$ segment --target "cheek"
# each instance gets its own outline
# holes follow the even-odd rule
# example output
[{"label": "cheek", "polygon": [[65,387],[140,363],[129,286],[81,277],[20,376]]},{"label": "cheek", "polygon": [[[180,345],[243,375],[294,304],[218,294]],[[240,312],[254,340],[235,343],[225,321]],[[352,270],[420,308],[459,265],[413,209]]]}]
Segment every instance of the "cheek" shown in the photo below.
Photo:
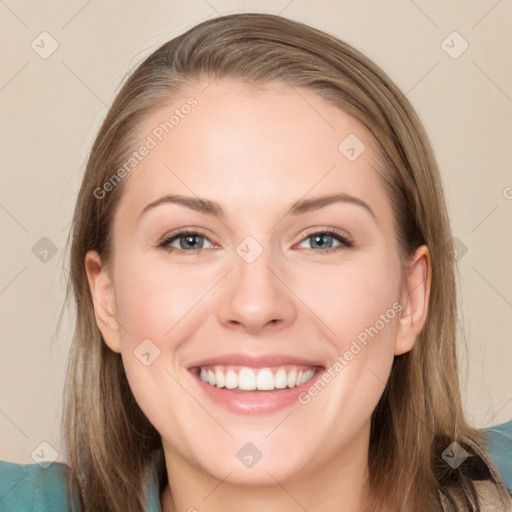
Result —
[{"label": "cheek", "polygon": [[124,367],[132,391],[139,406],[157,429],[169,438],[184,442],[183,432],[180,421],[169,421],[169,418],[176,418],[176,410],[180,410],[181,420],[198,412],[186,389],[178,383],[183,379],[183,370],[180,366],[180,346],[188,340],[192,339],[205,312],[205,302],[199,300],[214,283],[214,276],[201,275],[193,271],[191,266],[186,270],[141,258],[133,257],[118,264],[116,268],[116,305],[118,318],[121,325],[121,349]]},{"label": "cheek", "polygon": [[[327,267],[321,272],[312,272],[310,276],[303,274],[298,294],[321,321],[314,322],[321,327],[324,336],[329,342],[332,349],[331,363],[327,369],[329,374],[325,376],[328,392],[324,393],[321,386],[309,390],[301,403],[307,404],[313,402],[331,418],[333,423],[339,422],[340,409],[351,412],[347,429],[361,427],[360,423],[369,418],[385,387],[394,358],[394,343],[397,324],[402,306],[398,303],[401,272],[399,260],[391,253],[382,252],[369,254],[346,265]],[[338,400],[331,400],[334,395]]]},{"label": "cheek", "polygon": [[122,336],[126,342],[135,343],[145,338],[153,339],[159,344],[164,338],[168,340],[170,331],[183,319],[186,323],[194,315],[193,311],[199,300],[211,286],[207,276],[193,271],[191,266],[187,269],[173,268],[157,263],[153,264],[149,261],[140,261],[140,265],[135,262],[128,267],[119,266],[116,277],[116,303],[118,318],[123,325]]},{"label": "cheek", "polygon": [[[302,273],[296,282],[297,294],[314,314],[325,326],[324,332],[328,339],[332,340],[339,352],[347,350],[351,341],[358,338],[364,342],[365,338],[369,337],[368,330],[370,330],[372,339],[378,337],[391,343],[397,318],[400,278],[400,266],[399,261],[381,254],[376,254],[370,257],[352,261],[348,264],[335,265]],[[378,334],[373,327],[377,328]]]}]

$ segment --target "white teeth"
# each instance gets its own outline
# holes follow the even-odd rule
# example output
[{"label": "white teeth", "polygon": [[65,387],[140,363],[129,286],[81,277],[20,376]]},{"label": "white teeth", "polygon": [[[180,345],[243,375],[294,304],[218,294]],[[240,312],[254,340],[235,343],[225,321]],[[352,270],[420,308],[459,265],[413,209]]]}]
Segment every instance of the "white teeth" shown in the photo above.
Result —
[{"label": "white teeth", "polygon": [[275,375],[270,368],[264,368],[257,370],[247,367],[243,367],[237,372],[232,369],[226,371],[221,367],[212,367],[210,368],[201,368],[199,375],[200,379],[204,382],[219,388],[247,390],[266,390],[283,389],[287,387],[292,388],[303,384],[312,378],[316,374],[314,369],[298,371],[292,368],[288,372],[283,368],[279,368]]},{"label": "white teeth", "polygon": [[256,386],[258,390],[271,390],[275,388],[274,382],[274,378],[272,372],[268,369],[263,369],[258,372],[257,377]]},{"label": "white teeth", "polygon": [[287,377],[286,373],[284,369],[279,369],[276,373],[274,377],[274,383],[276,388],[281,389],[286,388],[287,386]]},{"label": "white teeth", "polygon": [[246,368],[242,368],[239,372],[238,377],[238,388],[242,390],[252,390],[256,389],[256,378],[254,374],[250,369]]},{"label": "white teeth", "polygon": [[296,380],[297,374],[296,370],[292,370],[288,373],[287,380],[287,386],[291,388],[296,386]]},{"label": "white teeth", "polygon": [[238,385],[238,377],[236,373],[232,370],[229,370],[226,374],[225,384],[227,389],[233,389],[237,387]]},{"label": "white teeth", "polygon": [[313,377],[314,374],[315,376],[315,370],[308,370],[308,371],[304,373],[304,380],[303,384]]},{"label": "white teeth", "polygon": [[220,369],[217,368],[215,372],[215,376],[216,384],[217,387],[221,388],[225,386],[225,378],[224,373],[221,372]]}]

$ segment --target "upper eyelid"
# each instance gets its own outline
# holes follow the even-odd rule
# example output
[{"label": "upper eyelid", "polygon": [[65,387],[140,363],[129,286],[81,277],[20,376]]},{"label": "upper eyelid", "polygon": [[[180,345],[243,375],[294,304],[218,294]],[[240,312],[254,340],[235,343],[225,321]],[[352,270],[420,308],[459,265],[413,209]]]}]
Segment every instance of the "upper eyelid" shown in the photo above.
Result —
[{"label": "upper eyelid", "polygon": [[301,241],[306,238],[315,234],[319,234],[326,233],[333,236],[337,236],[341,238],[345,239],[350,242],[353,242],[352,237],[348,233],[343,230],[334,228],[321,228],[319,229],[315,228],[311,228],[311,230],[307,230],[302,236]]},{"label": "upper eyelid", "polygon": [[199,235],[207,239],[211,242],[212,241],[206,232],[203,231],[199,228],[184,228],[179,230],[171,232],[158,239],[157,244],[160,245],[160,244],[180,237],[180,236],[193,235]]}]

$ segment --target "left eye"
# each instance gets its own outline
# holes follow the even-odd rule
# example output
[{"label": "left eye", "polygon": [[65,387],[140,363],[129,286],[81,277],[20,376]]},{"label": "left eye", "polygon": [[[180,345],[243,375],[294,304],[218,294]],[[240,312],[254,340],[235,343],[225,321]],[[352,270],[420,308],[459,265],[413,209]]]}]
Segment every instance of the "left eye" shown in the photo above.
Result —
[{"label": "left eye", "polygon": [[[203,248],[204,244],[203,240],[208,240],[207,238],[199,233],[195,232],[180,232],[162,241],[158,246],[166,248],[171,251],[177,249],[183,250],[188,252],[201,249]],[[179,248],[172,245],[175,241],[179,241]]]},{"label": "left eye", "polygon": [[329,231],[320,232],[309,234],[303,241],[311,240],[312,245],[316,245],[317,246],[312,248],[320,248],[324,252],[330,252],[337,249],[335,246],[333,249],[333,240],[336,240],[338,243],[338,249],[340,246],[344,247],[349,248],[353,245],[347,238],[337,232]]}]

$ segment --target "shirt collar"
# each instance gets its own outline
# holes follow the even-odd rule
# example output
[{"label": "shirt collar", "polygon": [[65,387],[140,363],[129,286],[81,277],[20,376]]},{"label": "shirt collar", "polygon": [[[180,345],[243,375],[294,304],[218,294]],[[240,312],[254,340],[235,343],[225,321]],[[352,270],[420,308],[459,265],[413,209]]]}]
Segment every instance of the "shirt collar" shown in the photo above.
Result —
[{"label": "shirt collar", "polygon": [[161,507],[160,498],[158,477],[155,471],[150,471],[149,474],[148,481],[149,483],[145,493],[146,501],[147,505],[146,512],[162,512]]}]

